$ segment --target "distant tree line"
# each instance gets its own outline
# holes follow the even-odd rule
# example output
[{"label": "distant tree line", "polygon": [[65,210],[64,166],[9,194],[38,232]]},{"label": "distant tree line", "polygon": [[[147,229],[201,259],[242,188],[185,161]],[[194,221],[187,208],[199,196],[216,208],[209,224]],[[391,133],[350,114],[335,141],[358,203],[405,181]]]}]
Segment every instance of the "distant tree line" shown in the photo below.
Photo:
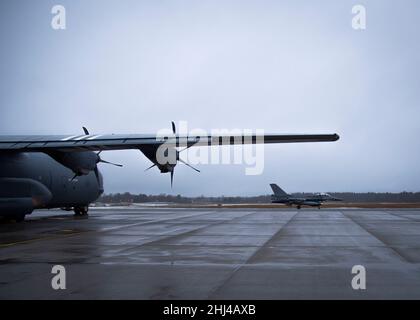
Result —
[{"label": "distant tree line", "polygon": [[[179,195],[175,195],[161,194],[157,195],[133,194],[126,192],[126,193],[104,194],[98,201],[98,202],[110,204],[133,203],[163,202],[166,203],[193,204],[221,203],[225,204],[242,203],[269,203],[271,200],[271,195],[265,195],[244,197],[240,196],[228,197],[223,196],[217,197],[208,197],[204,196],[192,197],[186,197]],[[346,202],[380,202],[405,203],[420,202],[420,192],[383,193],[376,193],[372,192],[364,193],[355,193],[349,192],[343,193],[331,192],[330,195],[342,199]],[[294,193],[293,196],[300,197],[308,197],[314,194],[310,193]]]}]

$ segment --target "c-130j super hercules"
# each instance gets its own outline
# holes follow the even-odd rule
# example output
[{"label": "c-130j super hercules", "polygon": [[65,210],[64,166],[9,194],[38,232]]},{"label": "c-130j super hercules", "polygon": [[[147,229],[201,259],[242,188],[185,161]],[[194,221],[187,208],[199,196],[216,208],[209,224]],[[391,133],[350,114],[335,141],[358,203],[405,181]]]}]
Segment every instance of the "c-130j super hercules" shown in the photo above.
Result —
[{"label": "c-130j super hercules", "polygon": [[[63,136],[55,135],[35,136],[0,136],[0,216],[19,221],[24,220],[25,215],[32,213],[33,209],[52,208],[62,208],[73,209],[76,215],[87,215],[88,205],[96,200],[103,192],[103,179],[98,167],[98,163],[109,163],[101,158],[100,153],[105,150],[139,149],[162,173],[170,173],[172,183],[175,165],[179,162],[189,165],[179,158],[179,147],[189,148],[196,146],[272,143],[318,142],[335,141],[339,139],[338,134],[275,134],[243,136],[225,135],[209,135],[200,137],[176,134],[175,126],[172,122],[173,135],[163,137],[145,134],[133,135],[91,135],[85,127],[83,135]],[[157,160],[157,150],[164,144],[174,156],[172,161],[162,163]]]}]

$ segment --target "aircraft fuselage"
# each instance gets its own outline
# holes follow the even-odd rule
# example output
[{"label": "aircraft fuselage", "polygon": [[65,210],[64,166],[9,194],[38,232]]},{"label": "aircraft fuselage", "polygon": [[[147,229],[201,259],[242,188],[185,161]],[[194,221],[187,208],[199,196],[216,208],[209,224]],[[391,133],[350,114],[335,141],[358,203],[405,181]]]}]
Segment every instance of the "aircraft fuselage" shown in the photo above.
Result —
[{"label": "aircraft fuselage", "polygon": [[56,161],[47,154],[34,152],[32,153],[6,153],[0,154],[0,216],[10,216],[30,214],[34,209],[45,208],[66,208],[85,207],[96,200],[103,192],[103,183],[102,176],[98,170],[98,178],[93,171],[85,175],[75,177],[74,172]]}]

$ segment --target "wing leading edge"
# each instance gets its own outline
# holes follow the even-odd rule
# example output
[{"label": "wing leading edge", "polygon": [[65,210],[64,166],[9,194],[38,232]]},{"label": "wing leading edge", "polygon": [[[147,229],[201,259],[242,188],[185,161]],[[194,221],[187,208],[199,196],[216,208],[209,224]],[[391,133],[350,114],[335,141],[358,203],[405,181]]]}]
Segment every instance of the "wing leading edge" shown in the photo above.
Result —
[{"label": "wing leading edge", "polygon": [[139,149],[148,146],[153,146],[157,147],[164,144],[170,147],[181,147],[223,145],[258,144],[287,143],[316,142],[328,142],[337,141],[340,137],[336,134],[275,134],[253,135],[212,135],[198,136],[176,135],[159,136],[157,135],[127,135],[120,134],[116,135],[84,135],[62,136],[0,136],[0,152],[4,151],[27,152],[45,152],[54,150],[64,152],[114,150]]}]

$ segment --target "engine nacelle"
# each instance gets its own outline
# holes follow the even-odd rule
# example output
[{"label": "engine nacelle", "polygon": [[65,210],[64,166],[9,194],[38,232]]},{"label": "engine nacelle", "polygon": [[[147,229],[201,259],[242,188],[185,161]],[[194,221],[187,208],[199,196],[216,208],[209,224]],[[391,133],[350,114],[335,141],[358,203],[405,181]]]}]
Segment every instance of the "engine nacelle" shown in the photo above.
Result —
[{"label": "engine nacelle", "polygon": [[157,164],[157,166],[159,169],[161,173],[166,173],[171,172],[175,169],[173,168],[177,165],[168,164],[162,165]]},{"label": "engine nacelle", "polygon": [[64,166],[68,168],[73,171],[77,175],[86,175],[93,171],[100,160],[100,157],[96,153],[89,151],[83,151],[79,152],[54,152],[48,153],[52,158]]},{"label": "engine nacelle", "polygon": [[30,214],[34,209],[46,207],[52,198],[52,195],[49,189],[44,185],[36,180],[23,178],[0,178],[0,216],[7,216]]},{"label": "engine nacelle", "polygon": [[171,148],[163,149],[163,154],[161,155],[163,159],[159,159],[162,160],[166,160],[160,162],[157,155],[158,155],[158,147],[154,146],[145,146],[139,149],[155,166],[157,166],[161,173],[165,173],[172,172],[176,166],[179,159],[179,152],[175,148]]}]

